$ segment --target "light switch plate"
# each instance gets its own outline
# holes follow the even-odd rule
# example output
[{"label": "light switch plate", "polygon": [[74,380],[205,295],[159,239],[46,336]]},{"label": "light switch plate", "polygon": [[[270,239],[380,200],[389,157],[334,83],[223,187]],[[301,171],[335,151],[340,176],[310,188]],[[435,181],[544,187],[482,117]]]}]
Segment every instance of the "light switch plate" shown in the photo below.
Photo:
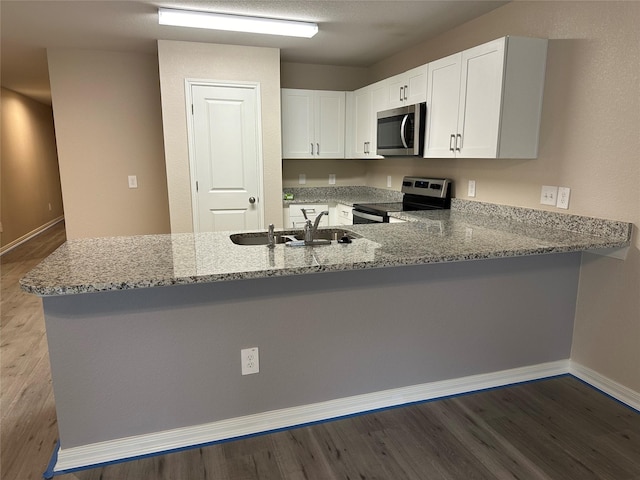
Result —
[{"label": "light switch plate", "polygon": [[469,180],[468,185],[468,197],[475,197],[476,195],[476,184],[475,180]]},{"label": "light switch plate", "polygon": [[387,177],[387,188],[391,188],[392,186],[392,177],[393,176],[389,175]]},{"label": "light switch plate", "polygon": [[540,200],[540,204],[547,205],[555,206],[556,204],[558,193],[558,186],[542,186]]},{"label": "light switch plate", "polygon": [[128,178],[128,184],[129,188],[138,188],[137,177],[136,175],[129,175]]},{"label": "light switch plate", "polygon": [[336,183],[336,175],[334,174],[329,174],[329,182],[328,180],[329,185],[335,185]]},{"label": "light switch plate", "polygon": [[306,175],[304,174],[299,174],[299,184],[301,185],[306,184]]}]

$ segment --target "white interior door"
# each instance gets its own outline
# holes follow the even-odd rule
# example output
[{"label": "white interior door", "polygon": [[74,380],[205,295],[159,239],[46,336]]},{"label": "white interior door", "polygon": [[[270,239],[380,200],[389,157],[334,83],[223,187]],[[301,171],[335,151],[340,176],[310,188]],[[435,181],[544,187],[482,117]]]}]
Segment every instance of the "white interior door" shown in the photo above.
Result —
[{"label": "white interior door", "polygon": [[262,228],[263,222],[261,160],[258,86],[254,85],[236,85],[214,84],[209,85],[193,84],[191,90],[193,122],[192,127],[192,182],[196,191],[193,197],[194,205],[194,232],[221,231],[231,231]]}]

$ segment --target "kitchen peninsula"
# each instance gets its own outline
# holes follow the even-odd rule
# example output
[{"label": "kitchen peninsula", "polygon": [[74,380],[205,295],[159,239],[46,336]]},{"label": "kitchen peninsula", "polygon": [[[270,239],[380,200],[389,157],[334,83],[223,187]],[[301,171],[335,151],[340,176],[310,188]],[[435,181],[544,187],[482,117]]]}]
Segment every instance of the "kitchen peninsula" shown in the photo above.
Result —
[{"label": "kitchen peninsula", "polygon": [[[43,297],[61,445],[55,471],[60,471],[225,439],[445,395],[568,372],[581,250],[628,247],[631,224],[453,199],[452,210],[398,213],[407,223],[345,226],[360,236],[351,243],[312,247],[234,245],[226,232],[70,240],[20,281],[23,289]],[[260,349],[260,373],[241,376],[240,349],[251,347]]]}]

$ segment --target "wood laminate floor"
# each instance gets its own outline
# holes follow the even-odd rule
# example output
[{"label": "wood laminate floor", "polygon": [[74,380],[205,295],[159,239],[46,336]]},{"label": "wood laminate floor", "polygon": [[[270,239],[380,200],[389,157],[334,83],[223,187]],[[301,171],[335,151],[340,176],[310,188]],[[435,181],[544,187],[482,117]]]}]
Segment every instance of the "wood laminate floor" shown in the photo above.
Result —
[{"label": "wood laminate floor", "polygon": [[[640,480],[640,414],[569,376],[545,380],[377,412],[280,432],[57,476],[58,480],[316,480],[403,480],[542,479],[565,480]],[[1,444],[0,471],[2,480],[40,479],[54,447],[57,431],[45,333],[40,300],[19,290],[18,279],[64,240],[64,228],[60,225],[2,257],[1,388]]]}]

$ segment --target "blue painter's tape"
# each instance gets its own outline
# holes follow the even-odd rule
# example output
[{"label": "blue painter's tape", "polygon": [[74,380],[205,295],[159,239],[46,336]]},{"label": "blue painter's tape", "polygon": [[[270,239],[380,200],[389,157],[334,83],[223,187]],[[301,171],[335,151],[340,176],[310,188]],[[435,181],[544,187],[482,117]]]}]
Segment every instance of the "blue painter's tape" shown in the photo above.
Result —
[{"label": "blue painter's tape", "polygon": [[597,391],[617,401],[623,405],[636,411],[633,407],[625,404],[569,373],[564,373],[531,380],[527,380],[499,386],[483,388],[477,390],[410,402],[403,404],[386,407],[325,419],[259,432],[203,443],[190,445],[162,451],[119,459],[81,467],[76,467],[59,471],[54,471],[60,447],[59,440],[57,443],[47,470],[43,475],[45,480],[51,480],[54,476],[113,465],[142,459],[216,445],[249,438],[291,430],[358,416],[415,405],[435,402],[441,400],[465,396],[478,393],[549,380],[554,378],[571,377],[578,380]]},{"label": "blue painter's tape", "polygon": [[57,462],[58,457],[58,453],[60,449],[60,443],[58,439],[55,446],[50,460],[46,470],[43,474],[43,478],[46,480],[49,480],[53,478],[55,474],[54,469]]}]

